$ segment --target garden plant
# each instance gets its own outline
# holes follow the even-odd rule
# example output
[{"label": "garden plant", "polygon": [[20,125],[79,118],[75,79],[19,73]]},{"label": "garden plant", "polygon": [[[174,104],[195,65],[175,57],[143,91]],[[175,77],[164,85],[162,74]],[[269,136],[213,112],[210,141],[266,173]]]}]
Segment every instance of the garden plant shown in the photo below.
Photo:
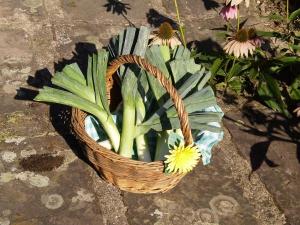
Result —
[{"label": "garden plant", "polygon": [[[294,1],[290,0],[283,1],[286,8],[285,17],[272,13],[267,17],[272,20],[280,21],[281,28],[277,30],[272,30],[266,31],[258,30],[253,26],[245,27],[245,22],[241,22],[239,10],[243,7],[249,7],[250,1],[236,0],[225,0],[224,6],[220,12],[220,16],[226,21],[226,41],[224,45],[224,53],[210,54],[197,53],[194,57],[208,67],[212,73],[211,84],[224,93],[229,89],[237,94],[242,94],[259,100],[274,110],[283,114],[287,117],[291,117],[294,111],[299,117],[300,85],[300,69],[299,45],[300,41],[299,22],[300,9],[290,12],[290,3],[298,4]],[[236,26],[232,25],[234,21]]]}]

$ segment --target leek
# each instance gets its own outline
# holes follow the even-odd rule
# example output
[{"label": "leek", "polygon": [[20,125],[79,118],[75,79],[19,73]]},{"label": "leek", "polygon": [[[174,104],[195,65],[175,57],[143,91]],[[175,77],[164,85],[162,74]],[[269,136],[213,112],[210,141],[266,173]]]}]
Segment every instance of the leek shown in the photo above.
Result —
[{"label": "leek", "polygon": [[168,138],[170,133],[174,131],[171,130],[166,130],[159,133],[158,134],[157,142],[156,146],[155,157],[155,161],[160,160],[165,160],[164,156],[168,154],[169,150],[168,142]]},{"label": "leek", "polygon": [[48,87],[44,87],[35,98],[34,100],[37,101],[47,102],[67,105],[73,107],[78,108],[91,114],[95,116],[101,123],[103,128],[107,134],[115,151],[119,148],[120,136],[119,132],[111,116],[108,116],[106,112],[102,110],[95,104],[89,101],[69,92]]},{"label": "leek", "polygon": [[[136,136],[136,143],[138,158],[140,161],[151,162],[151,158],[147,140],[146,136],[143,134]],[[142,122],[145,117],[146,112],[144,103],[142,98],[139,93],[138,93],[136,97],[136,123],[137,125],[142,123]]]},{"label": "leek", "polygon": [[98,55],[94,55],[88,59],[87,81],[77,65],[78,64],[72,64],[65,67],[62,72],[58,72],[51,80],[53,84],[64,89],[65,90],[59,90],[54,88],[46,87],[40,90],[39,94],[35,97],[34,101],[39,101],[62,104],[77,108],[78,108],[95,116],[101,124],[101,125],[108,136],[113,147],[114,151],[118,151],[120,144],[120,134],[109,110],[108,103],[106,96],[105,75],[108,59],[108,55],[105,50],[101,50]]},{"label": "leek", "polygon": [[136,118],[135,117],[136,113],[135,106],[135,100],[137,89],[137,79],[133,72],[131,72],[124,76],[121,89],[122,96],[123,102],[123,113],[122,130],[120,144],[119,154],[125,157],[131,158],[133,154],[133,148],[135,129],[135,122]]},{"label": "leek", "polygon": [[[124,102],[124,115],[124,119],[126,113],[130,114],[126,119],[127,120],[129,116],[130,121],[125,121],[123,122],[124,130],[124,134],[128,135],[126,138],[122,139],[122,143],[120,149],[120,154],[124,154],[128,157],[130,157],[132,153],[129,149],[132,143],[132,138],[135,138],[136,148],[139,160],[148,162],[152,160],[151,159],[148,145],[147,141],[147,137],[143,134],[136,136],[136,125],[142,123],[144,119],[145,115],[145,106],[143,100],[147,94],[148,88],[147,89],[148,84],[146,72],[136,68],[137,67],[126,67],[122,66],[118,72],[119,76],[124,79],[123,81],[127,82],[124,77],[131,76],[130,73],[135,73],[139,78],[139,92],[135,100],[135,125],[133,134],[129,136],[128,131],[128,129],[131,134],[134,115],[133,112],[133,105],[129,106]],[[112,57],[115,58],[120,55],[132,54],[144,57],[145,53],[147,49],[150,30],[146,27],[143,26],[139,29],[130,27],[113,39],[108,47]],[[127,91],[133,91],[131,85]],[[129,123],[129,128],[127,123]],[[126,95],[123,99],[125,99]],[[123,147],[127,145],[127,147]]]}]

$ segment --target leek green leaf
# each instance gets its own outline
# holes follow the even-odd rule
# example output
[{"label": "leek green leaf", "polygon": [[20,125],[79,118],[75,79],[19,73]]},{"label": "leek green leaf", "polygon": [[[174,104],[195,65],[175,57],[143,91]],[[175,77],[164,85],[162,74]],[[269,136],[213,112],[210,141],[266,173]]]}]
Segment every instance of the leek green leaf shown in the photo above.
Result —
[{"label": "leek green leaf", "polygon": [[75,63],[65,66],[63,70],[62,71],[64,74],[70,78],[74,79],[75,80],[81,84],[84,85],[86,85],[86,81],[84,76],[79,67],[76,63]]},{"label": "leek green leaf", "polygon": [[103,108],[104,108],[109,115],[110,112],[109,105],[107,97],[106,88],[106,75],[108,59],[108,52],[104,51],[106,50],[102,50],[98,52],[98,57],[97,64],[98,62],[96,77],[97,77],[95,85],[96,85],[100,88],[98,90]]},{"label": "leek green leaf", "polygon": [[55,74],[55,75],[51,80],[53,84],[54,84],[69,91],[78,96],[88,100],[91,102],[93,102],[95,101],[95,97],[93,92],[86,86],[73,79],[68,76],[65,76],[64,73],[59,72]]}]

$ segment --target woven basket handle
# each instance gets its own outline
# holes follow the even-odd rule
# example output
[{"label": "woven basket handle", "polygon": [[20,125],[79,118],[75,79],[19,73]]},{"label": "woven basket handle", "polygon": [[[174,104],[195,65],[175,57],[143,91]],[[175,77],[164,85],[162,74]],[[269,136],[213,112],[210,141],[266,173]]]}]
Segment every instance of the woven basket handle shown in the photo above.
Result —
[{"label": "woven basket handle", "polygon": [[191,129],[189,123],[188,115],[186,111],[184,106],[183,101],[177,91],[172,84],[163,74],[158,68],[152,65],[146,60],[139,56],[133,55],[123,55],[112,61],[107,69],[106,80],[111,79],[112,75],[116,72],[121,65],[130,63],[131,64],[137,64],[141,68],[153,75],[160,83],[166,90],[170,95],[178,114],[179,119],[181,128],[185,141],[185,145],[189,145],[193,144],[193,139]]}]

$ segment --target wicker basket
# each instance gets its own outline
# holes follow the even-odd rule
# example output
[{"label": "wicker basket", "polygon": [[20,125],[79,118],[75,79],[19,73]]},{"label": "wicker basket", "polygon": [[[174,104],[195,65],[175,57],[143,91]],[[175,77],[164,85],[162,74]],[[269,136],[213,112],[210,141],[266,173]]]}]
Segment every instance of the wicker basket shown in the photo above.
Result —
[{"label": "wicker basket", "polygon": [[[79,140],[83,146],[87,157],[98,171],[103,179],[117,186],[122,190],[135,193],[152,193],[165,192],[176,186],[183,177],[183,174],[164,174],[164,165],[162,161],[157,161],[149,163],[138,161],[123,157],[108,149],[100,145],[95,141],[85,132],[84,121],[87,114],[79,109],[73,108],[72,113],[72,126]],[[127,63],[132,63],[136,64],[141,68],[147,71],[154,76],[167,91],[171,97],[177,110],[183,135],[187,146],[193,142],[192,136],[187,114],[184,107],[182,100],[173,86],[157,68],[149,64],[146,60],[134,55],[128,55],[126,56],[122,56],[112,62],[107,71],[108,91],[112,87],[111,83],[112,77],[120,66]]]}]

